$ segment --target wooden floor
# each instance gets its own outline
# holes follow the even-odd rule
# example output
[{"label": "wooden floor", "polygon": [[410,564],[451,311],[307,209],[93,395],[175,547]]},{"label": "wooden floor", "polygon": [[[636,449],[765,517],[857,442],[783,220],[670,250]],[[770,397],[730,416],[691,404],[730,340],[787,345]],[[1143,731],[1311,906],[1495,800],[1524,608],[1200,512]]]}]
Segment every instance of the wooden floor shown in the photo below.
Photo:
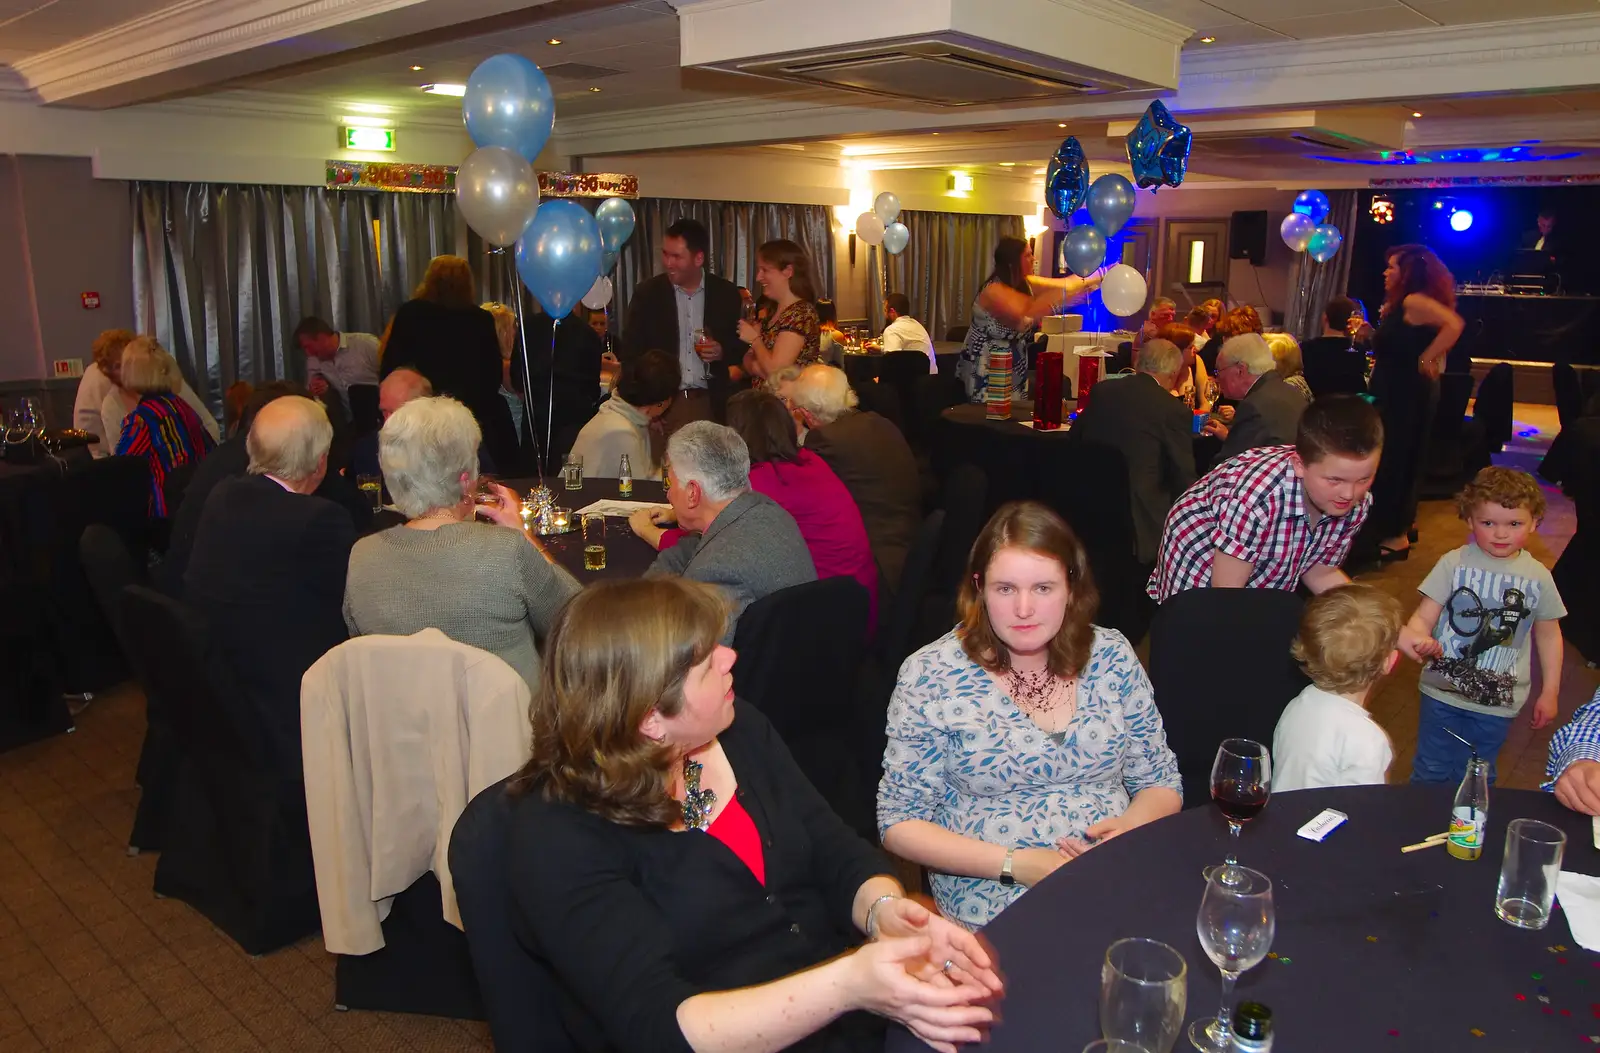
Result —
[{"label": "wooden floor", "polygon": [[[153,856],[126,857],[125,844],[138,794],[132,776],[144,730],[142,697],[130,686],[101,697],[82,715],[77,732],[0,755],[0,1050],[10,1053],[52,1048],[87,1053],[106,1050],[169,1051],[325,1050],[402,1051],[484,1050],[491,1047],[484,1025],[401,1015],[332,1010],[333,961],[316,938],[253,961],[186,905],[152,897]],[[1417,585],[1441,553],[1463,541],[1464,529],[1445,502],[1426,503],[1418,516],[1422,539],[1411,559],[1365,577],[1413,604]],[[1395,741],[1394,782],[1406,779],[1415,742],[1417,666],[1405,665],[1381,688],[1373,712]],[[1541,781],[1549,732],[1532,732],[1521,718],[1501,757],[1501,784],[1531,789]],[[1500,458],[1502,462],[1532,468],[1555,421],[1552,409],[1518,405],[1519,430],[1535,431]],[[1551,512],[1532,547],[1536,557],[1551,564],[1573,531],[1571,504],[1551,490]],[[1561,695],[1561,720],[1592,695],[1599,679],[1569,648]]]}]

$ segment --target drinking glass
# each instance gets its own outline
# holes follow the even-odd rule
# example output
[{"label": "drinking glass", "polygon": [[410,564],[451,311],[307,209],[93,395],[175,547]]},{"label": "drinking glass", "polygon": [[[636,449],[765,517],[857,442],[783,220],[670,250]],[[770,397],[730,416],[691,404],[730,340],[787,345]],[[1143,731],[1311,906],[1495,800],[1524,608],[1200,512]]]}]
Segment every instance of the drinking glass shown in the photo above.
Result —
[{"label": "drinking glass", "polygon": [[46,426],[44,414],[37,399],[30,397],[22,397],[21,406],[24,426],[31,430],[43,430]]},{"label": "drinking glass", "polygon": [[1103,966],[1100,1005],[1100,1020],[1103,1037],[1110,1043],[1125,1043],[1127,1048],[1145,1050],[1149,1053],[1169,1053],[1181,1032],[1186,1010],[1187,981],[1185,960],[1174,948],[1153,939],[1130,938],[1117,941],[1108,948]]},{"label": "drinking glass", "polygon": [[[1269,952],[1275,933],[1275,919],[1271,881],[1258,871],[1236,866],[1221,869],[1208,879],[1197,917],[1197,933],[1203,950],[1220,969],[1222,990],[1221,1004],[1217,1017],[1194,1022],[1188,1030],[1190,1042],[1203,1053],[1232,1053],[1233,1045],[1230,1030],[1231,998],[1238,977],[1261,962]],[[1233,883],[1224,883],[1220,877],[1230,869]]]},{"label": "drinking glass", "polygon": [[597,513],[587,513],[582,516],[581,525],[584,547],[584,566],[587,571],[598,571],[606,568],[606,558],[605,535],[606,527],[604,515]]},{"label": "drinking glass", "polygon": [[566,490],[578,490],[583,488],[583,459],[581,455],[568,453],[563,466],[563,485]]},{"label": "drinking glass", "polygon": [[[693,331],[692,338],[695,349],[697,353],[709,348],[715,341],[707,330],[703,328],[698,328]],[[700,358],[704,378],[709,380],[711,376],[711,367],[709,362]]]},{"label": "drinking glass", "polygon": [[1213,766],[1210,783],[1212,796],[1227,820],[1230,832],[1226,860],[1224,866],[1209,868],[1206,872],[1207,880],[1220,871],[1224,883],[1230,882],[1229,872],[1237,869],[1237,848],[1243,824],[1258,815],[1269,802],[1271,779],[1271,762],[1269,749],[1261,743],[1246,739],[1226,739],[1220,744]]},{"label": "drinking glass", "polygon": [[1566,842],[1565,833],[1552,825],[1532,819],[1519,818],[1511,821],[1507,830],[1504,855],[1495,901],[1496,915],[1512,926],[1529,929],[1542,929],[1548,924]]},{"label": "drinking glass", "polygon": [[1115,1039],[1097,1039],[1085,1046],[1082,1053],[1156,1053],[1148,1047],[1136,1043]]},{"label": "drinking glass", "polygon": [[380,511],[382,507],[382,491],[383,485],[381,476],[361,474],[357,476],[358,489],[369,501],[374,512]]}]

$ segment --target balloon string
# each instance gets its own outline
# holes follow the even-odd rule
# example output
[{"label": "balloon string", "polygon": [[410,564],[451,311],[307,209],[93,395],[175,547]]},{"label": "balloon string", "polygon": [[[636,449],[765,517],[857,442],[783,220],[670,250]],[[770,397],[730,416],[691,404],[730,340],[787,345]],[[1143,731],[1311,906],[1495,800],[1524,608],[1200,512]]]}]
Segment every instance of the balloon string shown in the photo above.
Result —
[{"label": "balloon string", "polygon": [[[556,340],[557,332],[561,319],[553,318],[551,332],[549,392],[546,425],[547,432],[545,450],[551,461],[553,462],[553,404],[554,392]],[[553,472],[556,467],[553,463],[549,467]]]},{"label": "balloon string", "polygon": [[[509,271],[510,291],[515,297],[517,319],[523,360],[524,386],[522,397],[525,409],[529,435],[536,466],[542,466],[543,462],[537,437],[532,390],[531,373],[525,322],[525,306],[512,254],[507,253],[505,257]],[[539,467],[541,477],[544,471]]]}]

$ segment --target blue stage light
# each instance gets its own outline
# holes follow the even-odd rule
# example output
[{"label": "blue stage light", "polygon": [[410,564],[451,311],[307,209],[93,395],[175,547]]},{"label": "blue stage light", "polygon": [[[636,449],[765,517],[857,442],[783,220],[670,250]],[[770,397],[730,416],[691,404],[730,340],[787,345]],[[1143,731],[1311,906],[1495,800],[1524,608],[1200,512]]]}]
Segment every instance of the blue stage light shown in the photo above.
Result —
[{"label": "blue stage light", "polygon": [[1450,226],[1453,231],[1460,232],[1465,232],[1472,226],[1474,215],[1469,209],[1461,208],[1453,212],[1450,217]]}]

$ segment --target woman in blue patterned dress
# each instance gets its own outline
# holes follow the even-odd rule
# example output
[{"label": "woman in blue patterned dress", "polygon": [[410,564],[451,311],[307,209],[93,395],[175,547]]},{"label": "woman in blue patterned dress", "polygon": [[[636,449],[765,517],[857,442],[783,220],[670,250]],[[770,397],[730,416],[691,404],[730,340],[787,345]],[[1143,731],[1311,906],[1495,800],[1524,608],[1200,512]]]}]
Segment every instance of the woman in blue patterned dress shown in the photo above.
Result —
[{"label": "woman in blue patterned dress", "polygon": [[903,663],[888,712],[887,747],[878,798],[878,825],[886,850],[930,868],[934,896],[944,916],[973,928],[984,925],[1031,886],[1095,844],[1181,809],[1181,782],[1146,675],[1124,635],[1092,624],[1098,601],[1085,550],[1065,522],[1041,504],[1023,502],[1004,505],[989,522],[974,545],[958,603],[963,622],[952,632],[914,654]]},{"label": "woman in blue patterned dress", "polygon": [[1087,296],[1102,281],[1100,271],[1087,278],[1044,278],[1033,274],[1034,258],[1028,243],[1017,237],[1003,236],[994,251],[994,270],[986,279],[973,305],[966,340],[958,359],[957,371],[970,402],[983,402],[990,350],[1011,350],[1014,398],[1023,396],[1029,370],[1028,351],[1036,321],[1041,316]]}]

